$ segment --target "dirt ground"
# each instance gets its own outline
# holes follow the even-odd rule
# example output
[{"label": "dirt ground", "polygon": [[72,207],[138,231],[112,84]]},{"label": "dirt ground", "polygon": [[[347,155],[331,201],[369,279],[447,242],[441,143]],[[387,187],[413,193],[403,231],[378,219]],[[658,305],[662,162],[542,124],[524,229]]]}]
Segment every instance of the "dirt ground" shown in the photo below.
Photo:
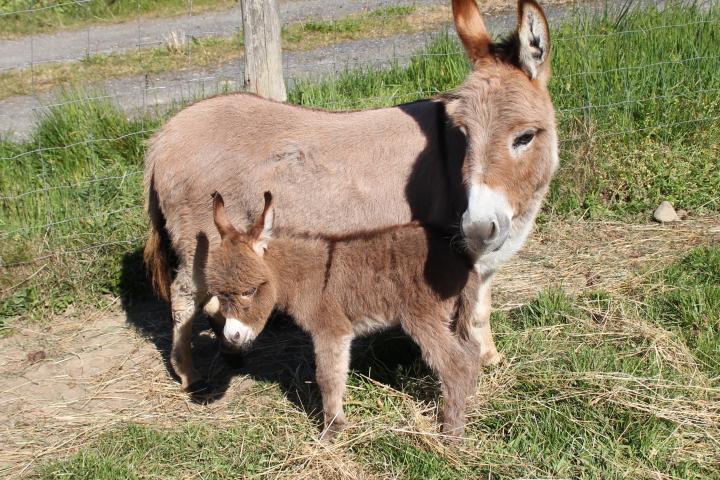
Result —
[{"label": "dirt ground", "polygon": [[[115,298],[106,309],[91,311],[71,310],[44,325],[15,325],[16,333],[0,340],[0,429],[3,447],[0,451],[0,476],[20,477],[47,460],[70,454],[113,426],[127,421],[167,425],[189,420],[232,420],[233,412],[226,405],[258,378],[281,379],[298,373],[275,359],[301,351],[305,358],[310,358],[310,344],[296,331],[280,324],[255,350],[252,369],[229,364],[218,354],[212,334],[198,325],[193,348],[197,364],[219,388],[219,399],[207,405],[196,403],[183,393],[167,368],[170,327],[166,306],[162,304],[123,304]],[[498,276],[494,290],[496,308],[510,308],[534,297],[537,292],[553,285],[574,293],[601,288],[619,295],[641,284],[645,275],[666,265],[694,247],[720,242],[720,216],[687,219],[681,223],[664,225],[550,221],[537,229],[524,249]]]}]

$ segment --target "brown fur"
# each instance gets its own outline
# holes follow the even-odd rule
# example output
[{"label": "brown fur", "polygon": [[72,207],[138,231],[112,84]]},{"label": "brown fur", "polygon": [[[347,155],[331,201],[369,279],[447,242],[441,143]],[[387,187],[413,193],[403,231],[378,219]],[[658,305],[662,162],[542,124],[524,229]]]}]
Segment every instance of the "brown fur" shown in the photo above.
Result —
[{"label": "brown fur", "polygon": [[[448,435],[461,436],[463,432],[465,398],[472,393],[477,372],[478,346],[470,333],[473,307],[476,300],[479,280],[471,259],[453,250],[448,232],[416,223],[341,237],[283,235],[270,241],[264,254],[257,254],[254,244],[260,240],[262,225],[251,228],[247,234],[237,233],[225,216],[222,199],[218,194],[215,201],[215,222],[219,231],[233,231],[223,236],[219,246],[211,248],[206,271],[208,292],[219,297],[221,316],[239,320],[252,329],[255,336],[260,333],[272,311],[277,308],[288,312],[302,328],[312,336],[316,354],[317,376],[323,399],[327,436],[333,436],[345,422],[342,400],[349,361],[350,340],[356,336],[398,325],[417,342],[427,363],[440,377],[444,394],[443,429]],[[268,198],[262,218],[266,217],[270,203]]]},{"label": "brown fur", "polygon": [[[144,255],[158,293],[170,296],[174,327],[172,363],[186,388],[199,378],[191,363],[188,324],[209,298],[203,273],[209,244],[217,242],[219,234],[208,214],[211,191],[225,191],[229,219],[241,229],[249,225],[261,214],[256,201],[263,191],[272,190],[277,196],[278,215],[274,223],[280,228],[340,235],[359,230],[382,228],[417,220],[449,228],[457,225],[468,206],[467,190],[473,183],[487,184],[507,197],[514,210],[509,237],[499,251],[480,252],[475,266],[484,285],[478,304],[489,304],[490,287],[494,272],[521,247],[534,222],[557,162],[557,139],[553,107],[547,89],[550,52],[541,10],[532,0],[519,0],[519,19],[523,22],[534,11],[533,22],[543,28],[533,30],[520,23],[510,42],[492,44],[473,0],[454,0],[453,7],[456,25],[475,67],[462,86],[449,94],[397,107],[350,112],[331,112],[281,104],[247,94],[220,96],[196,103],[175,115],[151,140],[145,165],[146,198],[151,229]],[[490,334],[489,309],[479,309],[473,314],[474,331],[483,347],[483,357],[495,362],[499,358]],[[522,154],[511,156],[509,144],[527,128],[537,129],[535,139]],[[534,35],[543,40],[543,62],[527,64],[537,52],[522,42]],[[474,239],[458,234],[458,242],[472,248]],[[177,256],[177,265],[171,263],[172,254]]]}]

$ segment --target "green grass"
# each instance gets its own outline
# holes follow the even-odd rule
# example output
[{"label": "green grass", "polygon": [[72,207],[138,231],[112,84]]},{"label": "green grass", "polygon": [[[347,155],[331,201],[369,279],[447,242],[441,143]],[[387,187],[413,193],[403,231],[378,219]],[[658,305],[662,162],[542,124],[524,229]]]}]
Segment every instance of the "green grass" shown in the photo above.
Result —
[{"label": "green grass", "polygon": [[[653,305],[674,300],[674,287],[702,284],[718,288],[720,247],[693,250],[687,257],[651,278],[653,283],[625,298],[601,292],[573,298],[561,290],[544,291],[531,303],[507,312],[495,312],[492,319],[498,346],[506,357],[506,365],[485,371],[469,413],[468,440],[461,445],[446,447],[432,437],[438,393],[436,383],[417,359],[385,373],[382,384],[368,379],[364,369],[352,374],[346,404],[350,426],[340,439],[343,443],[331,456],[313,440],[319,431],[305,413],[286,399],[275,385],[262,383],[254,387],[265,398],[259,407],[253,391],[227,405],[233,419],[216,426],[191,422],[170,428],[136,425],[121,426],[71,457],[48,464],[41,469],[38,478],[139,478],[180,477],[227,478],[269,474],[289,479],[301,471],[316,478],[333,478],[332,469],[360,476],[385,475],[394,478],[575,478],[584,479],[659,478],[706,479],[719,478],[716,467],[717,439],[720,431],[716,401],[720,388],[720,377],[707,366],[701,350],[683,349],[686,338],[667,335],[675,329],[666,323],[665,314]],[[712,343],[717,350],[720,340],[716,334]]]},{"label": "green grass", "polygon": [[[668,199],[694,213],[717,212],[720,187],[720,147],[716,133],[720,111],[720,86],[720,61],[712,48],[718,43],[720,10],[670,9],[627,13],[623,18],[598,18],[591,21],[575,21],[554,31],[554,77],[550,86],[559,115],[562,166],[551,188],[545,212],[557,215],[631,219],[646,218],[659,200]],[[164,119],[146,118],[130,120],[115,106],[103,100],[82,101],[71,96],[70,102],[53,108],[41,119],[31,138],[21,143],[0,141],[0,318],[42,318],[46,313],[62,311],[70,302],[100,302],[104,294],[120,295],[123,254],[141,246],[145,231],[142,210],[141,166],[145,140]],[[456,41],[442,35],[406,67],[395,66],[385,70],[354,71],[320,82],[301,82],[289,93],[290,103],[335,108],[375,107],[409,101],[455,87],[465,76],[469,67]],[[703,59],[676,64],[658,63],[699,57]]]},{"label": "green grass", "polygon": [[[71,28],[78,28],[89,25],[118,23],[135,19],[139,16],[148,17],[162,17],[186,14],[190,13],[188,0],[103,0],[77,1],[47,0],[7,0],[0,3],[0,39],[7,39],[25,35],[50,32]],[[202,11],[226,9],[231,8],[238,3],[234,0],[192,0],[192,13],[198,13]]]},{"label": "green grass", "polygon": [[684,342],[697,358],[708,374],[720,378],[720,248],[708,248],[694,251],[680,263],[663,273],[662,279],[669,290],[660,294],[651,296],[649,300],[650,310],[653,316],[662,327],[670,331]]}]

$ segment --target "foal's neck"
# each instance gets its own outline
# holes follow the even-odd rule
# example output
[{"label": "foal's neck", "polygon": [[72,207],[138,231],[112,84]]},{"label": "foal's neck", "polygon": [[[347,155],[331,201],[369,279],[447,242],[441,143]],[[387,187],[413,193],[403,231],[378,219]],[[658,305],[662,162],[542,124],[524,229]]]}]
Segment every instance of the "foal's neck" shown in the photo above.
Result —
[{"label": "foal's neck", "polygon": [[303,298],[311,298],[322,290],[325,273],[329,265],[327,244],[322,240],[316,238],[291,235],[283,235],[270,241],[265,256],[266,263],[272,272],[275,278],[278,297],[278,307],[282,309],[291,309],[293,303]]}]

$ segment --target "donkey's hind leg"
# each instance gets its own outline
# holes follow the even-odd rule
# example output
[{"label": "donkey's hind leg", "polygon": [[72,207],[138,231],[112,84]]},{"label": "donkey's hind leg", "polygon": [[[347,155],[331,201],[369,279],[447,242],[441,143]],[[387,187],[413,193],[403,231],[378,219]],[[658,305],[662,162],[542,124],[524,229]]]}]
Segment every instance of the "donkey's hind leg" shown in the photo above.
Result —
[{"label": "donkey's hind leg", "polygon": [[191,348],[192,330],[193,320],[197,312],[195,300],[195,290],[192,277],[186,269],[181,267],[171,286],[171,311],[173,326],[170,362],[175,372],[180,379],[183,389],[187,391],[193,391],[200,377],[193,364]]},{"label": "donkey's hind leg", "polygon": [[478,372],[477,361],[478,350],[476,342],[462,342],[450,331],[450,320],[444,318],[445,314],[441,311],[415,315],[402,324],[404,330],[420,347],[423,358],[430,368],[434,370],[441,381],[443,397],[443,434],[456,438],[464,436],[465,412],[467,397],[474,393],[476,376]]}]

